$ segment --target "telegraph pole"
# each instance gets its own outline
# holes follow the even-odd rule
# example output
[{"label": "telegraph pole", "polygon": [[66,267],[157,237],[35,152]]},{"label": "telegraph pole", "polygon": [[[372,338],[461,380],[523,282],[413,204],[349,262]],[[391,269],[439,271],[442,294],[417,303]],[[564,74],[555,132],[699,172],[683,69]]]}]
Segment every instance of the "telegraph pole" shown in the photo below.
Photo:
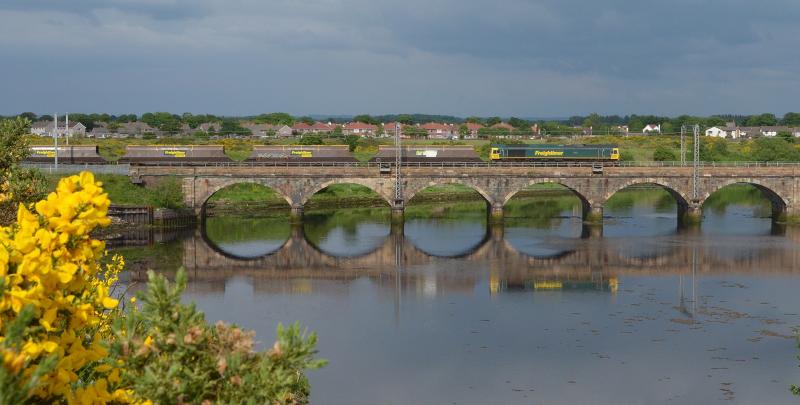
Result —
[{"label": "telegraph pole", "polygon": [[56,172],[58,168],[58,117],[56,112],[54,115],[54,126],[52,134],[53,135],[54,143],[54,168]]},{"label": "telegraph pole", "polygon": [[69,143],[69,134],[70,136],[69,127],[69,117],[68,113],[66,113],[65,130],[65,136],[66,144],[68,147]]}]

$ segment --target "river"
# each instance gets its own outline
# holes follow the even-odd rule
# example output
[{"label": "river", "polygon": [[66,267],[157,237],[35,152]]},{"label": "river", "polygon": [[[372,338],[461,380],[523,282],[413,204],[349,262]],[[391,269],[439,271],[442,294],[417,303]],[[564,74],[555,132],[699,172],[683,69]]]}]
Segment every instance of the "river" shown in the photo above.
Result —
[{"label": "river", "polygon": [[191,279],[185,299],[195,301],[209,321],[224,320],[256,331],[262,348],[269,347],[277,324],[298,321],[319,335],[319,356],[331,361],[327,367],[310,373],[313,404],[526,404],[795,403],[788,386],[800,382],[794,327],[800,325],[800,229],[773,224],[768,203],[746,191],[708,200],[700,228],[679,228],[675,203],[668,194],[644,190],[623,193],[605,206],[603,227],[583,226],[577,200],[564,195],[522,200],[508,206],[504,226],[489,225],[483,206],[470,203],[408,207],[404,228],[391,227],[388,209],[344,209],[306,213],[303,227],[291,226],[285,217],[250,218],[210,217],[201,228],[163,234],[151,232],[129,236],[139,246],[116,247],[129,261],[125,281],[142,281],[148,268],[170,274],[185,265]]}]

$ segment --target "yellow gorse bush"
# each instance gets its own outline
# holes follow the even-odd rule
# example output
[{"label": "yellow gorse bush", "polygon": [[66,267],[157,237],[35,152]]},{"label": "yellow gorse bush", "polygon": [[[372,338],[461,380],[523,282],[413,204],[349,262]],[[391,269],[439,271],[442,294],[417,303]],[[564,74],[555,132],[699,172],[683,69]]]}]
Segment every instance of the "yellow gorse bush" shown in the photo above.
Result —
[{"label": "yellow gorse bush", "polygon": [[[25,327],[22,340],[15,343],[7,341],[5,334],[0,335],[0,346],[3,368],[24,383],[26,379],[38,378],[32,396],[42,402],[95,403],[128,402],[132,392],[115,388],[120,370],[101,362],[108,354],[104,338],[110,334],[111,311],[117,311],[118,301],[109,294],[123,266],[122,258],[117,256],[104,265],[100,263],[106,254],[104,242],[91,238],[90,233],[97,227],[107,226],[110,221],[107,215],[109,199],[91,173],[85,172],[61,180],[55,191],[31,207],[19,206],[16,223],[0,229],[0,293],[0,331],[4,331],[26,309],[33,312],[33,320]],[[47,360],[54,365],[43,373],[35,371]]]}]

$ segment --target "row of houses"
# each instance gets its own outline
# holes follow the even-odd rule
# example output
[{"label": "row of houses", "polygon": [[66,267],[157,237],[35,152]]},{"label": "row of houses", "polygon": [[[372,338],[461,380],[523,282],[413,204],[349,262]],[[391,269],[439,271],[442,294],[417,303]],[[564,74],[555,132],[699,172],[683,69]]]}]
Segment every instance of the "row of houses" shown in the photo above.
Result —
[{"label": "row of houses", "polygon": [[736,124],[731,122],[722,127],[715,126],[705,130],[705,136],[724,138],[737,139],[744,138],[767,137],[774,137],[781,133],[788,133],[795,137],[800,137],[800,127],[776,126],[742,127],[737,126]]},{"label": "row of houses", "polygon": [[[316,122],[312,124],[298,122],[291,126],[285,125],[260,124],[246,121],[239,124],[246,131],[240,135],[260,137],[284,137],[301,136],[307,134],[328,134],[338,130],[344,135],[352,135],[368,137],[393,136],[398,128],[401,136],[406,137],[410,134],[422,134],[432,139],[477,138],[481,130],[488,129],[511,131],[517,129],[509,124],[503,122],[490,126],[472,123],[459,124],[430,122],[423,124],[408,125],[396,122],[388,122],[378,125],[360,122],[351,122],[343,124]],[[130,137],[140,137],[146,134],[161,136],[166,133],[144,122],[134,122],[106,124],[101,122],[90,131],[86,131],[86,127],[78,122],[70,124],[70,129],[65,129],[64,123],[60,123],[58,131],[53,131],[53,122],[37,122],[32,125],[32,133],[42,136],[52,136],[53,132],[63,137],[67,132],[71,136],[84,136],[97,138]],[[210,134],[218,133],[222,127],[216,123],[202,123],[194,129],[185,124],[178,131],[187,135],[199,132]],[[537,123],[529,128],[531,134],[539,134],[540,130]]]},{"label": "row of houses", "polygon": [[[291,126],[285,125],[259,124],[246,121],[240,124],[245,131],[239,135],[259,137],[289,137],[308,134],[328,134],[340,129],[343,135],[353,135],[369,137],[393,136],[399,127],[401,136],[407,137],[411,134],[423,134],[431,139],[452,139],[456,138],[471,139],[477,138],[480,132],[487,130],[520,131],[508,123],[502,122],[489,126],[473,123],[460,124],[431,122],[423,124],[408,125],[395,122],[388,122],[378,125],[360,122],[351,122],[343,124],[316,122],[312,124],[298,122]],[[97,138],[126,137],[140,137],[146,134],[161,136],[166,133],[142,121],[109,124],[99,123],[89,132],[81,122],[71,122],[68,129],[63,121],[59,123],[58,129],[53,131],[53,121],[40,121],[32,124],[31,133],[42,136],[51,136],[54,132],[61,136],[84,136]],[[710,127],[704,132],[708,136],[737,139],[741,138],[763,136],[775,136],[781,132],[789,132],[796,136],[800,136],[800,128],[792,128],[784,126],[739,127],[729,122],[725,127]],[[194,128],[184,123],[178,131],[186,136],[197,133],[216,134],[222,129],[219,123],[203,123]],[[642,129],[642,134],[661,134],[661,124],[649,124]],[[541,135],[541,130],[537,123],[522,130],[532,135]],[[627,126],[622,125],[612,128],[614,132],[627,135],[629,131]],[[592,127],[574,127],[585,135],[592,135]]]}]

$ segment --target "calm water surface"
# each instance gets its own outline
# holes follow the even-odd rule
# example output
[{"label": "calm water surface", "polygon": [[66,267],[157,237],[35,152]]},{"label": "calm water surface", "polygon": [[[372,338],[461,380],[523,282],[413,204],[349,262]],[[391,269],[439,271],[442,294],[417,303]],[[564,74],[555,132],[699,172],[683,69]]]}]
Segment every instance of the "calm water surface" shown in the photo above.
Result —
[{"label": "calm water surface", "polygon": [[644,195],[606,205],[603,233],[584,227],[574,204],[566,204],[544,217],[523,214],[527,206],[508,212],[505,227],[488,227],[485,214],[410,216],[403,230],[391,229],[385,210],[345,210],[309,215],[303,228],[292,228],[285,219],[213,219],[204,226],[148,247],[122,248],[132,264],[128,279],[141,279],[146,267],[172,273],[181,264],[188,269],[191,281],[186,300],[194,300],[210,321],[225,320],[256,331],[264,348],[271,343],[277,323],[299,322],[318,333],[320,357],[330,360],[330,366],[310,373],[314,404],[403,404],[570,403],[629,404],[674,403],[797,403],[787,388],[800,380],[793,329],[800,324],[800,256],[798,230],[775,227],[762,201],[706,207],[701,230],[678,230],[675,201]]}]

